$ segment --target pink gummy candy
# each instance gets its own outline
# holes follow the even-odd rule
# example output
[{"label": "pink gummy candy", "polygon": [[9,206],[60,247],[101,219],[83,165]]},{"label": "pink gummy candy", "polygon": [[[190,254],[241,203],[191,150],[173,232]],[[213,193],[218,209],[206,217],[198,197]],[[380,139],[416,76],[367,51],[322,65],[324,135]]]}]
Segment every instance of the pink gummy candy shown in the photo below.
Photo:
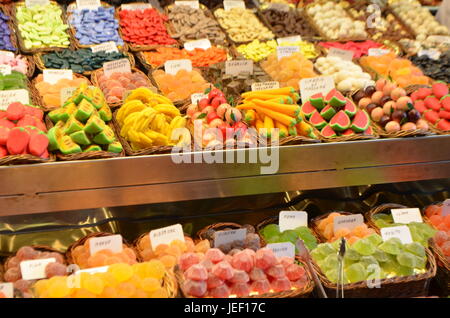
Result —
[{"label": "pink gummy candy", "polygon": [[264,280],[267,279],[266,275],[262,269],[256,267],[252,269],[249,274],[251,280],[254,281]]},{"label": "pink gummy candy", "polygon": [[266,269],[271,267],[277,264],[277,260],[272,250],[271,250],[267,248],[262,248],[256,252],[256,267],[260,268],[265,270]]},{"label": "pink gummy candy", "polygon": [[283,267],[287,268],[289,265],[294,264],[294,259],[290,257],[284,256],[279,259],[279,261],[283,266]]},{"label": "pink gummy candy", "polygon": [[281,278],[286,276],[285,270],[283,266],[284,265],[279,264],[271,267],[266,270],[266,274],[274,278]]},{"label": "pink gummy candy", "polygon": [[253,250],[248,248],[246,250],[245,248],[242,252],[246,253],[248,255],[254,260],[255,260],[256,254],[257,253]]},{"label": "pink gummy candy", "polygon": [[225,255],[224,260],[222,260],[231,264],[233,258],[232,255]]},{"label": "pink gummy candy", "polygon": [[197,297],[201,297],[205,295],[207,291],[207,285],[206,281],[202,281],[186,280],[184,283],[183,288],[186,293],[192,296]]},{"label": "pink gummy candy", "polygon": [[295,281],[291,282],[293,287],[297,288],[298,289],[304,289],[306,286],[308,282],[308,279],[306,275],[305,275],[301,278]]},{"label": "pink gummy candy", "polygon": [[236,270],[235,268],[233,277],[230,280],[230,282],[235,283],[246,283],[250,280],[249,276],[246,271],[240,270]]},{"label": "pink gummy candy", "polygon": [[205,258],[210,260],[211,262],[215,264],[222,261],[223,260],[225,256],[223,252],[219,249],[217,248],[213,248],[206,251]]},{"label": "pink gummy candy", "polygon": [[213,297],[214,298],[228,298],[230,294],[230,291],[227,285],[225,284],[223,284],[209,291],[209,296]]},{"label": "pink gummy candy", "polygon": [[238,297],[243,297],[248,296],[251,290],[249,284],[245,283],[236,283],[231,286],[231,294],[235,295]]},{"label": "pink gummy candy", "polygon": [[264,294],[269,292],[271,288],[269,281],[266,279],[261,279],[263,280],[258,280],[253,282],[251,286],[251,290],[260,294]]},{"label": "pink gummy candy", "polygon": [[213,289],[218,287],[224,284],[224,281],[213,274],[212,273],[208,273],[207,285],[208,289]]},{"label": "pink gummy candy", "polygon": [[181,269],[181,270],[185,271],[190,267],[195,264],[198,264],[200,261],[199,257],[197,254],[193,253],[184,253],[186,254],[182,254],[179,260],[179,265]]},{"label": "pink gummy candy", "polygon": [[297,264],[292,264],[285,268],[286,275],[289,280],[294,281],[295,281],[301,278],[305,273],[305,269],[301,266]]},{"label": "pink gummy candy", "polygon": [[211,271],[214,264],[208,259],[205,259],[200,262],[200,265],[204,266],[207,270],[209,272]]},{"label": "pink gummy candy", "polygon": [[273,280],[271,284],[272,289],[276,292],[279,292],[289,290],[291,289],[291,283],[288,278],[284,277],[285,278],[281,278]]},{"label": "pink gummy candy", "polygon": [[208,273],[205,267],[199,264],[194,264],[196,265],[192,265],[185,273],[185,275],[188,279],[193,280],[200,281],[204,281],[208,279]]},{"label": "pink gummy candy", "polygon": [[254,266],[254,262],[251,256],[248,256],[250,255],[243,251],[234,255],[232,261],[232,266],[236,269],[243,270],[247,272],[251,271],[251,270]]},{"label": "pink gummy candy", "polygon": [[228,280],[232,278],[233,276],[233,269],[231,265],[227,262],[223,261],[222,262],[215,264],[212,269],[212,273],[218,277],[223,280]]}]

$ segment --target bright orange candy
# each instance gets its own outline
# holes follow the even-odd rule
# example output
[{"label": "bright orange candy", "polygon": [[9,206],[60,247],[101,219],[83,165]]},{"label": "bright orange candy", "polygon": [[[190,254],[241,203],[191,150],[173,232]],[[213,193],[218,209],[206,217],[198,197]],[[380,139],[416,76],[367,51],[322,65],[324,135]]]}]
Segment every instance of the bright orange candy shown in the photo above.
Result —
[{"label": "bright orange candy", "polygon": [[213,46],[205,50],[206,49],[197,48],[193,50],[180,49],[176,48],[168,47],[160,47],[155,50],[157,51],[149,51],[143,53],[147,62],[153,66],[156,67],[163,65],[166,61],[170,60],[187,59],[191,60],[194,67],[206,67],[227,60],[227,53],[225,49],[218,48]]}]

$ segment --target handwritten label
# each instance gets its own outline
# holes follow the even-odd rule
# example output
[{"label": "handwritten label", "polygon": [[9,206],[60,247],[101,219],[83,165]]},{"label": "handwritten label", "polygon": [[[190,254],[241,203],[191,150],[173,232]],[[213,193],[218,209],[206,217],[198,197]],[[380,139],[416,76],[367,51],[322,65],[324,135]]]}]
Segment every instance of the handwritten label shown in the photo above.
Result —
[{"label": "handwritten label", "polygon": [[294,35],[296,36],[292,36],[279,38],[277,40],[278,45],[281,45],[281,43],[294,43],[302,41],[302,39],[300,35]]},{"label": "handwritten label", "polygon": [[9,57],[14,58],[14,53],[9,51],[0,50],[0,55],[4,55]]},{"label": "handwritten label", "polygon": [[271,249],[273,252],[278,258],[283,257],[287,257],[294,258],[295,256],[295,247],[292,243],[288,242],[284,242],[286,243],[277,243],[267,244],[266,247],[267,248]]},{"label": "handwritten label", "polygon": [[279,224],[280,232],[282,232],[288,230],[292,230],[301,226],[306,226],[308,225],[307,218],[307,213],[303,211],[281,211],[279,214]]},{"label": "handwritten label", "polygon": [[406,208],[404,209],[391,209],[391,213],[394,221],[395,223],[408,224],[412,222],[417,222],[421,223],[423,222],[421,214],[419,209],[417,208]]},{"label": "handwritten label", "polygon": [[200,100],[204,98],[207,98],[208,96],[208,94],[198,93],[196,93],[191,95],[191,103],[195,105],[197,105]]},{"label": "handwritten label", "polygon": [[404,226],[400,226],[390,227],[381,228],[381,235],[384,241],[385,241],[391,238],[396,238],[400,239],[403,244],[408,244],[413,242],[410,230],[405,224]]},{"label": "handwritten label", "polygon": [[0,91],[0,110],[6,110],[9,105],[14,102],[19,102],[23,104],[29,104],[30,100],[29,99],[29,92],[25,89],[20,89],[16,90],[12,90]]},{"label": "handwritten label", "polygon": [[80,9],[87,9],[94,10],[101,6],[100,0],[76,0],[77,8]]},{"label": "handwritten label", "polygon": [[222,245],[230,243],[234,241],[244,241],[246,237],[247,231],[248,230],[244,228],[244,229],[231,230],[223,231],[219,231],[215,232],[214,241],[214,247],[218,247]]},{"label": "handwritten label", "polygon": [[180,60],[169,60],[164,63],[165,72],[172,75],[176,75],[178,71],[183,70],[190,72],[192,71],[192,64],[191,60],[187,59],[182,59]]},{"label": "handwritten label", "polygon": [[25,261],[20,262],[20,266],[22,277],[22,279],[27,280],[41,279],[46,278],[45,270],[46,266],[50,263],[56,262],[56,258],[49,258],[47,259],[41,259]]},{"label": "handwritten label", "polygon": [[435,49],[431,49],[425,50],[426,49],[423,49],[419,50],[417,55],[419,56],[419,57],[424,55],[430,58],[430,59],[437,60],[439,59],[441,54],[439,50]]},{"label": "handwritten label", "polygon": [[90,251],[90,255],[93,255],[99,251],[104,250],[109,250],[113,252],[114,253],[118,253],[122,252],[123,248],[123,243],[122,236],[119,234],[115,235],[112,235],[100,237],[94,237],[90,239],[89,243]]},{"label": "handwritten label", "polygon": [[189,41],[185,43],[184,44],[184,48],[189,51],[191,51],[197,48],[207,50],[205,49],[211,48],[211,43],[209,39],[205,38],[206,39],[201,39],[193,41]]},{"label": "handwritten label", "polygon": [[345,50],[333,47],[329,49],[328,52],[327,56],[330,57],[334,56],[337,57],[341,58],[342,60],[346,60],[351,61],[353,57],[353,51]]},{"label": "handwritten label", "polygon": [[323,76],[319,77],[301,79],[299,83],[300,87],[301,98],[303,102],[306,102],[309,98],[311,96],[318,93],[322,93],[325,95],[331,90],[335,88],[334,80],[333,77],[327,76]]},{"label": "handwritten label", "polygon": [[122,4],[121,7],[122,10],[140,10],[151,9],[152,7],[153,6],[149,3],[131,3],[129,4]]},{"label": "handwritten label", "polygon": [[372,48],[371,47],[368,51],[368,55],[371,56],[381,56],[389,53],[390,51],[386,49]]},{"label": "handwritten label", "polygon": [[114,73],[131,73],[131,67],[130,63],[128,59],[124,58],[125,59],[121,59],[108,62],[104,63],[103,66],[105,76],[108,77],[112,75]]},{"label": "handwritten label", "polygon": [[444,217],[450,214],[450,199],[448,199],[443,202],[442,211],[441,213],[443,217]]},{"label": "handwritten label", "polygon": [[277,46],[277,56],[278,60],[283,59],[281,58],[286,57],[290,56],[295,53],[300,51],[300,47],[298,46]]},{"label": "handwritten label", "polygon": [[76,274],[83,273],[83,272],[92,274],[99,273],[104,273],[108,271],[109,266],[104,266],[100,267],[97,267],[86,269],[76,271]]},{"label": "handwritten label", "polygon": [[245,3],[244,1],[234,0],[226,0],[224,1],[223,2],[224,10],[227,11],[228,11],[234,8],[238,8],[245,9]]},{"label": "handwritten label", "polygon": [[60,92],[60,98],[61,104],[64,104],[73,94],[76,91],[77,87],[64,87],[66,88],[62,88]]},{"label": "handwritten label", "polygon": [[334,232],[342,228],[346,228],[350,230],[364,223],[364,219],[362,214],[355,214],[353,215],[348,215],[336,216],[334,219],[333,224],[333,228]]},{"label": "handwritten label", "polygon": [[225,61],[225,74],[234,76],[243,73],[249,74],[253,74],[253,61],[251,60],[233,60],[229,61]]},{"label": "handwritten label", "polygon": [[0,283],[0,292],[3,293],[6,298],[13,298],[14,296],[14,290],[13,283]]},{"label": "handwritten label", "polygon": [[181,224],[176,224],[170,226],[150,231],[150,239],[153,250],[155,250],[158,245],[165,244],[169,245],[172,241],[176,240],[180,240],[181,242],[185,241],[183,229]]},{"label": "handwritten label", "polygon": [[118,49],[114,41],[111,41],[107,42],[92,46],[91,49],[92,52],[95,53],[103,51],[107,53],[116,52],[118,52]]},{"label": "handwritten label", "polygon": [[288,12],[290,9],[289,5],[288,5],[284,3],[271,3],[268,5],[268,9],[270,9],[284,12]]},{"label": "handwritten label", "polygon": [[30,7],[37,5],[42,6],[48,5],[50,3],[49,0],[25,0],[25,6],[29,8]]},{"label": "handwritten label", "polygon": [[188,6],[194,9],[199,9],[199,1],[176,1],[174,2],[175,6]]},{"label": "handwritten label", "polygon": [[72,80],[73,78],[73,74],[72,70],[68,69],[44,69],[43,72],[43,78],[44,82],[46,82],[50,84],[56,84],[59,80],[63,79],[67,79]]},{"label": "handwritten label", "polygon": [[0,65],[0,73],[4,75],[8,75],[12,73],[11,72],[12,70],[10,65]]},{"label": "handwritten label", "polygon": [[280,87],[279,82],[275,81],[268,81],[270,82],[265,82],[253,83],[251,86],[251,90],[254,91],[258,91],[270,89],[277,89]]}]

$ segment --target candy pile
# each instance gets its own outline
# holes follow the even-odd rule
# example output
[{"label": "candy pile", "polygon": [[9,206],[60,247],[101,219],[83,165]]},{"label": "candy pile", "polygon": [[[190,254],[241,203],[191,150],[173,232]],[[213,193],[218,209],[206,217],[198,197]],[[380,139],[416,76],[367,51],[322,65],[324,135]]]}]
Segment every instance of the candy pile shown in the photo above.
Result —
[{"label": "candy pile", "polygon": [[[261,246],[260,245],[260,240],[259,236],[255,232],[255,228],[251,225],[247,224],[242,227],[248,230],[247,231],[246,237],[244,241],[237,240],[230,243],[221,245],[216,247],[224,253],[228,253],[233,250],[236,249],[242,250],[243,248],[250,249],[254,251],[258,250]],[[205,238],[211,242],[211,245],[214,245],[215,234],[217,231],[213,229],[209,229],[205,234]],[[231,228],[225,228],[220,230],[221,231],[233,230]]]},{"label": "candy pile", "polygon": [[240,45],[236,48],[239,53],[243,55],[246,59],[250,59],[256,62],[258,62],[264,59],[274,52],[276,51],[277,43],[275,40],[265,41],[267,42],[261,42],[258,40],[254,40],[247,44]]},{"label": "candy pile", "polygon": [[22,73],[22,74],[26,74],[28,69],[28,64],[27,59],[22,56],[19,55],[15,56],[11,56],[0,54],[0,65],[10,65],[12,71],[16,71]]},{"label": "candy pile", "polygon": [[163,264],[159,261],[155,260],[149,262],[135,264],[131,265],[123,263],[114,264],[109,266],[106,272],[92,273],[75,273],[76,277],[71,276],[67,277],[54,277],[47,280],[40,280],[33,286],[37,297],[42,298],[168,298],[167,290],[162,285],[162,280],[166,272]]},{"label": "candy pile", "polygon": [[411,57],[411,61],[416,65],[428,76],[437,81],[442,81],[450,84],[450,50],[447,50],[447,52],[440,55],[439,59],[433,59],[425,55],[420,56],[416,55]]},{"label": "candy pile", "polygon": [[113,41],[119,46],[123,46],[123,41],[120,37],[118,31],[118,22],[115,18],[115,7],[99,7],[95,10],[81,9],[76,9],[71,12],[69,23],[75,28],[75,36],[81,45],[90,45]]},{"label": "candy pile", "polygon": [[369,40],[365,40],[367,41],[359,42],[355,42],[351,41],[343,43],[341,42],[321,42],[318,44],[328,49],[332,48],[332,47],[340,49],[354,52],[353,58],[359,58],[363,56],[364,55],[368,55],[368,53],[369,49],[374,48],[379,48],[383,45],[380,43]]},{"label": "candy pile", "polygon": [[21,72],[15,71],[15,70],[10,73],[12,74],[4,75],[0,73],[0,90],[8,90],[23,89],[27,89],[27,77]]},{"label": "candy pile", "polygon": [[309,24],[305,16],[297,11],[293,10],[284,11],[275,9],[267,9],[262,11],[262,14],[266,19],[271,26],[274,33],[277,38],[290,36],[295,35],[300,35],[307,38],[317,36],[316,32],[314,30]]},{"label": "candy pile", "polygon": [[84,152],[97,151],[104,150],[109,152],[118,153],[122,152],[122,146],[116,139],[114,132],[106,123],[112,119],[112,114],[100,89],[96,87],[92,88],[88,87],[86,83],[82,83],[65,103],[63,107],[55,109],[48,114],[49,117],[56,125],[49,130],[48,135],[50,143],[49,150],[54,151],[59,150],[62,154],[66,155]]},{"label": "candy pile", "polygon": [[435,233],[434,240],[435,242],[441,249],[448,262],[450,262],[450,215],[442,216],[442,205],[429,205],[425,211],[426,216],[428,217],[430,221],[433,225],[439,231]]},{"label": "candy pile", "polygon": [[[419,243],[402,244],[398,238],[392,238],[384,242],[382,238],[377,234],[373,234],[355,242],[353,245],[346,247],[346,251],[344,259],[344,283],[354,283],[367,280],[390,278],[397,276],[409,276],[426,272],[427,257],[424,247]],[[337,283],[338,279],[338,253],[341,242],[339,239],[334,242],[319,244],[317,248],[312,251],[311,255],[322,271],[331,282]]]},{"label": "candy pile", "polygon": [[187,59],[191,60],[194,67],[205,67],[227,60],[227,51],[223,49],[214,46],[207,49],[197,48],[193,50],[179,49],[178,48],[162,47],[157,48],[156,51],[147,51],[143,53],[147,62],[148,63],[155,67],[163,65],[166,61],[170,60]]},{"label": "candy pile", "polygon": [[48,158],[49,154],[47,148],[49,141],[46,134],[47,129],[43,121],[43,111],[36,107],[26,105],[16,102],[9,105],[5,111],[0,111],[0,157],[11,155],[29,154],[43,158]]},{"label": "candy pile", "polygon": [[259,233],[263,237],[267,244],[274,243],[290,242],[295,245],[298,239],[302,240],[307,248],[311,251],[317,247],[317,240],[310,229],[306,226],[301,226],[296,228],[292,230],[287,230],[280,232],[279,224],[269,224],[262,229]]},{"label": "candy pile", "polygon": [[54,47],[67,47],[70,45],[69,36],[66,30],[68,29],[68,25],[64,23],[61,17],[62,11],[59,5],[55,3],[51,3],[46,5],[36,5],[30,8],[24,5],[16,6],[16,17],[18,21],[18,28],[26,49],[30,49]]},{"label": "candy pile", "polygon": [[180,70],[174,75],[168,74],[164,71],[159,69],[153,72],[152,75],[154,79],[162,93],[166,96],[172,101],[180,101],[189,98],[192,94],[197,93],[201,93],[205,91],[210,85],[203,77],[200,71],[196,69],[192,70],[193,71]]},{"label": "candy pile", "polygon": [[155,9],[147,9],[143,10],[120,10],[120,24],[123,40],[127,41],[134,45],[172,45],[178,43],[168,33],[165,24],[168,20],[167,16],[160,13]]},{"label": "candy pile", "polygon": [[180,268],[184,273],[185,280],[181,286],[186,295],[197,297],[207,297],[220,298],[237,297],[286,291],[294,289],[302,289],[308,284],[308,277],[303,266],[294,263],[293,258],[277,258],[271,250],[266,248],[257,250],[245,249],[241,251],[233,251],[227,255],[217,248],[212,248],[204,253],[187,253],[182,255],[179,261]]},{"label": "candy pile", "polygon": [[14,51],[15,49],[11,41],[10,34],[11,36],[11,30],[8,23],[9,23],[10,19],[9,17],[0,10],[0,40],[1,38],[0,45],[0,50]]}]

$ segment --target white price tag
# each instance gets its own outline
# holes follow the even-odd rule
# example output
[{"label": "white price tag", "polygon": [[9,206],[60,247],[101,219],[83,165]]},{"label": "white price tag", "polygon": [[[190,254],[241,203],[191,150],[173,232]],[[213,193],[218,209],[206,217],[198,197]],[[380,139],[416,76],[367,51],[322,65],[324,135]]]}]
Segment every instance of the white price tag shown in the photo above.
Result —
[{"label": "white price tag", "polygon": [[50,3],[49,0],[25,0],[25,6],[29,8],[36,5],[43,6],[48,5]]},{"label": "white price tag", "polygon": [[0,73],[4,75],[8,75],[12,73],[11,72],[12,70],[10,65],[0,65]]},{"label": "white price tag", "polygon": [[131,67],[130,63],[128,59],[124,58],[124,59],[115,60],[113,61],[107,62],[103,64],[104,74],[106,77],[110,77],[113,73],[131,73]]},{"label": "white price tag", "polygon": [[308,217],[306,212],[304,211],[281,211],[279,214],[279,228],[280,232],[283,232],[287,230],[292,230],[302,226],[307,226],[308,224]]},{"label": "white price tag", "polygon": [[149,3],[131,3],[129,4],[122,4],[121,7],[122,10],[140,10],[151,9],[152,7],[153,6]]},{"label": "white price tag", "polygon": [[118,235],[112,235],[100,237],[96,237],[90,238],[89,243],[90,251],[90,255],[93,255],[99,251],[104,250],[109,250],[114,253],[118,253],[122,252],[123,248],[123,240],[121,234],[116,234]]},{"label": "white price tag", "polygon": [[251,90],[254,91],[258,91],[270,89],[277,89],[280,87],[279,82],[275,81],[271,81],[267,82],[263,82],[253,83],[251,86]]},{"label": "white price tag", "polygon": [[283,57],[287,57],[297,52],[300,52],[300,47],[298,46],[277,46],[277,56],[278,60],[282,59]]},{"label": "white price tag", "polygon": [[302,39],[300,35],[294,35],[296,36],[292,36],[279,38],[277,40],[278,45],[281,45],[281,43],[296,43],[302,41]]},{"label": "white price tag", "polygon": [[215,232],[214,241],[214,247],[218,247],[222,245],[230,243],[234,241],[244,241],[246,237],[247,233],[247,229],[243,228],[243,229],[230,230],[224,231],[219,231]]},{"label": "white price tag", "polygon": [[195,105],[197,105],[200,100],[204,98],[208,98],[208,94],[199,93],[195,93],[191,95],[191,103]]},{"label": "white price tag", "polygon": [[348,215],[336,216],[334,219],[333,224],[333,228],[334,232],[342,228],[346,228],[350,230],[364,223],[364,218],[362,214],[355,214],[353,215]]},{"label": "white price tag", "polygon": [[188,6],[194,9],[198,9],[200,8],[199,1],[176,1],[174,2],[175,6]]},{"label": "white price tag", "polygon": [[390,51],[386,49],[372,48],[371,47],[368,51],[368,55],[371,56],[381,56],[389,53]]},{"label": "white price tag", "polygon": [[110,266],[103,266],[101,267],[97,267],[86,269],[76,271],[75,275],[76,274],[83,273],[83,272],[91,274],[100,273],[104,273],[108,271],[109,267]]},{"label": "white price tag", "polygon": [[99,7],[101,6],[100,0],[76,0],[77,8],[78,9],[84,9],[95,10]]},{"label": "white price tag", "polygon": [[385,241],[391,238],[397,238],[401,240],[402,244],[408,244],[413,242],[410,230],[405,224],[404,226],[400,226],[390,227],[381,228],[381,235],[384,241]]},{"label": "white price tag", "polygon": [[62,88],[60,92],[60,100],[62,106],[73,94],[76,91],[77,87],[64,87],[66,88]]},{"label": "white price tag", "polygon": [[192,64],[191,60],[187,59],[182,59],[180,60],[169,60],[164,63],[165,72],[172,75],[176,75],[178,71],[183,70],[190,72],[192,71]]},{"label": "white price tag", "polygon": [[197,48],[207,50],[205,49],[211,48],[211,44],[210,40],[205,38],[206,39],[201,39],[193,41],[189,41],[185,43],[184,44],[184,48],[189,51],[191,51]]},{"label": "white price tag", "polygon": [[412,222],[417,222],[421,223],[423,222],[421,214],[419,209],[417,208],[406,208],[404,209],[391,209],[391,213],[394,221],[395,223],[408,224]]},{"label": "white price tag", "polygon": [[318,77],[301,79],[299,83],[302,102],[306,102],[312,95],[319,93],[323,93],[324,97],[330,91],[335,88],[335,85],[333,77],[327,76],[322,76]]},{"label": "white price tag", "polygon": [[107,53],[116,52],[118,52],[118,49],[114,41],[110,41],[104,43],[92,46],[91,49],[92,52],[95,53],[103,51]]},{"label": "white price tag", "polygon": [[14,53],[9,51],[0,50],[0,55],[4,55],[9,57],[14,58]]},{"label": "white price tag", "polygon": [[443,202],[442,211],[441,213],[443,217],[444,217],[450,214],[450,199],[448,199]]},{"label": "white price tag", "polygon": [[170,226],[150,231],[150,239],[153,251],[158,245],[165,244],[169,245],[172,241],[177,240],[181,240],[179,241],[185,242],[184,233],[181,224],[176,224]]},{"label": "white price tag", "polygon": [[44,82],[51,84],[56,84],[59,80],[63,79],[67,79],[72,80],[73,78],[73,74],[72,70],[68,69],[44,69],[43,72],[43,78]]},{"label": "white price tag", "polygon": [[352,61],[354,53],[352,52],[354,51],[345,50],[337,48],[331,47],[328,51],[327,57],[331,57],[333,56],[341,58],[343,60]]},{"label": "white price tag", "polygon": [[30,280],[41,279],[46,278],[45,269],[48,264],[56,262],[56,258],[49,258],[47,259],[41,259],[24,261],[20,262],[20,266],[22,277],[22,279],[26,280]]},{"label": "white price tag", "polygon": [[280,258],[283,257],[287,257],[294,258],[295,256],[295,247],[292,243],[288,242],[283,242],[285,243],[275,243],[267,244],[266,247],[267,248],[272,250],[276,257]]},{"label": "white price tag", "polygon": [[245,3],[244,1],[234,0],[226,0],[224,1],[223,2],[224,10],[227,11],[228,11],[234,8],[238,8],[245,9]]},{"label": "white price tag", "polygon": [[420,50],[419,51],[417,55],[420,56],[418,57],[425,55],[431,59],[436,60],[438,60],[439,59],[441,54],[439,50],[435,49],[430,49],[426,50],[422,49]]},{"label": "white price tag", "polygon": [[9,105],[14,102],[19,102],[23,104],[29,104],[30,100],[29,99],[29,93],[27,90],[23,89],[19,89],[17,90],[12,90],[0,91],[0,110],[6,110]]},{"label": "white price tag", "polygon": [[14,290],[13,283],[0,283],[0,293],[3,293],[6,298],[14,298]]},{"label": "white price tag", "polygon": [[242,73],[251,74],[253,74],[253,61],[251,60],[232,60],[230,61],[226,61],[225,64],[225,74],[230,75],[238,75]]}]

